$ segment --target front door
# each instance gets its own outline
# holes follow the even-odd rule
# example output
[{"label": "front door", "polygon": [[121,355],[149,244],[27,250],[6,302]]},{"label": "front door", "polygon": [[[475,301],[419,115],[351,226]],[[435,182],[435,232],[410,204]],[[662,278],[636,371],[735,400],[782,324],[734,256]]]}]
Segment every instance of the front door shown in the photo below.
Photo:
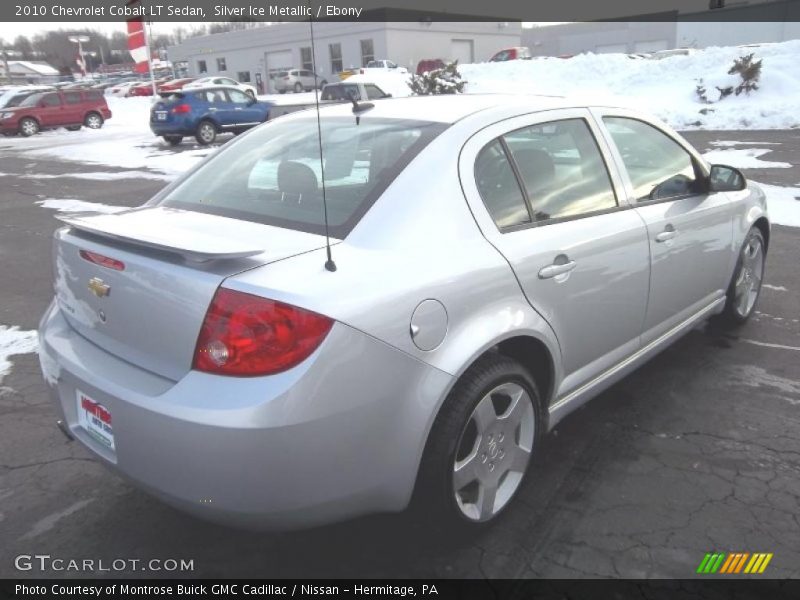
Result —
[{"label": "front door", "polygon": [[568,109],[512,119],[489,127],[470,139],[461,155],[461,177],[467,197],[484,235],[509,261],[530,304],[546,319],[555,332],[561,348],[564,377],[556,393],[555,400],[570,393],[637,350],[647,302],[649,275],[649,255],[646,229],[640,217],[625,202],[619,177],[608,166],[608,149],[587,109]]},{"label": "front door", "polygon": [[643,345],[651,342],[724,295],[729,282],[732,247],[733,208],[725,193],[708,193],[708,176],[701,161],[677,139],[655,125],[636,118],[607,112],[601,117],[618,157],[626,171],[630,196],[635,202],[635,209],[647,226],[652,264],[649,303],[643,329]]},{"label": "front door", "polygon": [[251,126],[263,122],[264,118],[264,113],[250,96],[240,90],[228,89],[226,91],[228,99],[228,105],[226,109],[232,112],[229,122],[234,126]]}]

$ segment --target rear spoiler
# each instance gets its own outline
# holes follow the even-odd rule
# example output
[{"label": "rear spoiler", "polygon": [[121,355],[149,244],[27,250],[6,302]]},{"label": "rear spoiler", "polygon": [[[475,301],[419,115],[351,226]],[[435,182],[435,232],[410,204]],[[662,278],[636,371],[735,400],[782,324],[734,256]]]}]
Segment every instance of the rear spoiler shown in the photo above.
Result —
[{"label": "rear spoiler", "polygon": [[[190,226],[182,228],[177,224],[181,221],[174,218],[179,213],[187,214],[187,211],[154,207],[143,207],[110,214],[89,214],[56,216],[57,219],[78,230],[109,239],[179,255],[188,260],[196,262],[251,257],[262,253],[265,248],[226,237],[209,233],[207,227],[202,230],[194,229]],[[196,219],[200,221],[210,218],[202,213],[188,213]]]}]

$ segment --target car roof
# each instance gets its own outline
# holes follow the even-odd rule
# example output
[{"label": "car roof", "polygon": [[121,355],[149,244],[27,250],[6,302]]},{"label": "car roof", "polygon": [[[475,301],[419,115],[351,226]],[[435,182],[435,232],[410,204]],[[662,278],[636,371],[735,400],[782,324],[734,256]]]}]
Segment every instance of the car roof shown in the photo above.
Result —
[{"label": "car roof", "polygon": [[[450,95],[414,96],[376,100],[373,108],[361,114],[363,119],[369,116],[381,118],[399,118],[424,121],[432,121],[450,124],[474,114],[494,109],[520,114],[563,108],[588,107],[585,103],[573,101],[566,97],[523,94],[460,94]],[[321,114],[328,116],[352,116],[352,104],[342,103],[321,108]],[[298,111],[298,119],[303,114]]]}]

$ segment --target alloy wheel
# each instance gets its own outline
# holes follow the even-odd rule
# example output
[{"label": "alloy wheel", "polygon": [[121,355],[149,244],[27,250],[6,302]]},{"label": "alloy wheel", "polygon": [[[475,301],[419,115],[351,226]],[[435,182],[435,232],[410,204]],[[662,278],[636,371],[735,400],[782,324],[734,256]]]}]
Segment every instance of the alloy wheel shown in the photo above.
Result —
[{"label": "alloy wheel", "polygon": [[97,129],[101,128],[102,124],[102,120],[97,114],[92,114],[86,117],[86,126],[91,129]]},{"label": "alloy wheel", "polygon": [[24,119],[20,124],[20,129],[24,136],[30,136],[34,135],[38,132],[39,128],[37,123],[32,119]]},{"label": "alloy wheel", "polygon": [[453,490],[458,508],[468,520],[481,522],[490,520],[506,506],[519,487],[529,463],[535,437],[535,417],[530,395],[522,385],[511,381],[495,387],[482,398],[475,407],[460,436],[452,473]]},{"label": "alloy wheel", "polygon": [[753,309],[759,294],[764,270],[764,254],[761,239],[753,234],[747,241],[742,251],[741,258],[741,264],[738,276],[735,283],[734,302],[735,310],[740,317],[746,318]]},{"label": "alloy wheel", "polygon": [[205,123],[200,126],[199,131],[199,135],[203,143],[207,144],[213,142],[215,138],[216,134],[214,127],[210,123]]}]

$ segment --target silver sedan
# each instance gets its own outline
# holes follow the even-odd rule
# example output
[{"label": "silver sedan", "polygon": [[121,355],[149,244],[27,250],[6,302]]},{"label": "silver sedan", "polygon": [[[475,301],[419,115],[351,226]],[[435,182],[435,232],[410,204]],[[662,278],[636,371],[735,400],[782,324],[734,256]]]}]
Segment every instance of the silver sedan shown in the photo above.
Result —
[{"label": "silver sedan", "polygon": [[529,466],[543,436],[563,418],[712,315],[738,325],[751,315],[759,295],[770,232],[764,193],[732,167],[709,165],[682,137],[651,117],[625,109],[579,105],[566,99],[523,96],[467,95],[381,100],[370,106],[337,105],[314,112],[295,113],[259,127],[230,143],[142,207],[114,214],[70,216],[55,236],[55,298],[41,323],[41,366],[59,410],[62,430],[88,447],[99,460],[147,492],[202,518],[248,527],[297,528],[414,506],[432,522],[473,529],[491,521],[506,509],[524,481],[537,475]]}]

